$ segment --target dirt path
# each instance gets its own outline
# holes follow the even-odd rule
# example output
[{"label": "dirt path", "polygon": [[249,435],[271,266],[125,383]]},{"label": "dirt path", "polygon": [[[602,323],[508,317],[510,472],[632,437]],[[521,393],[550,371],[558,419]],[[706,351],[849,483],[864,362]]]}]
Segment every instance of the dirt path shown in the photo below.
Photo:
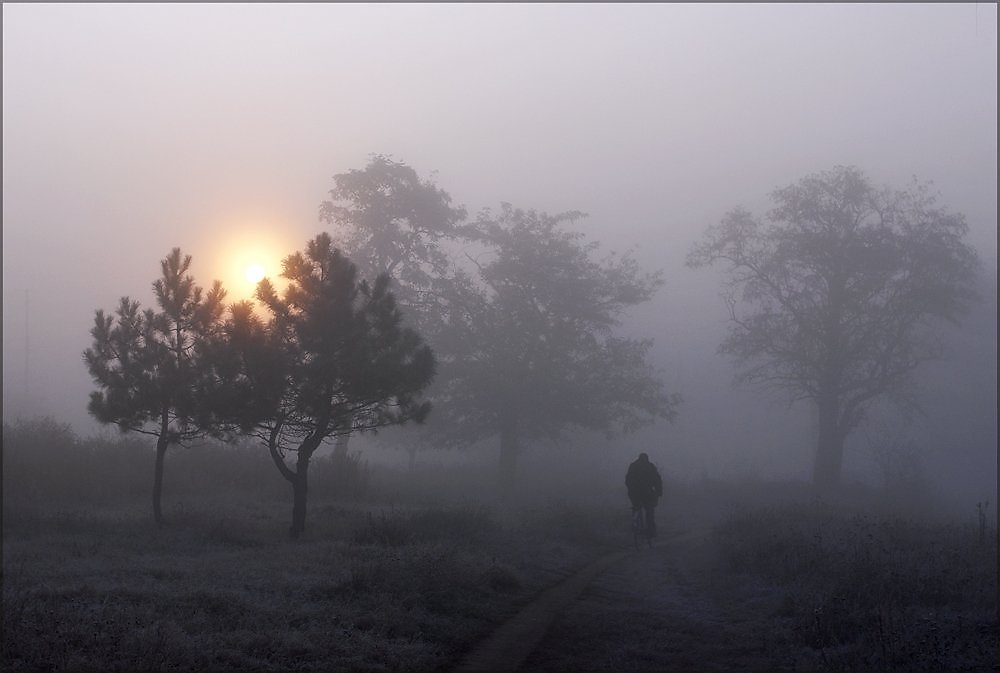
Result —
[{"label": "dirt path", "polygon": [[669,670],[774,670],[786,667],[771,654],[765,622],[777,599],[773,595],[744,586],[735,589],[713,585],[704,551],[705,530],[694,530],[665,535],[652,549],[618,551],[600,558],[575,575],[548,590],[502,626],[467,657],[457,671],[580,671],[603,670],[628,671]]},{"label": "dirt path", "polygon": [[516,671],[544,637],[555,617],[586,588],[591,581],[610,566],[623,559],[629,552],[621,551],[606,555],[593,562],[576,574],[543,592],[539,597],[506,622],[469,654],[461,665],[456,669],[456,673]]}]

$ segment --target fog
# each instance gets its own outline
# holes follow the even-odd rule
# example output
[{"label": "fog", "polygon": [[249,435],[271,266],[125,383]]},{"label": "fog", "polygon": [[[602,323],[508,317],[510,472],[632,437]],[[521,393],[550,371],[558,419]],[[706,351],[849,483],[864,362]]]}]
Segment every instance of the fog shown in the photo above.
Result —
[{"label": "fog", "polygon": [[[654,338],[653,359],[670,390],[685,396],[677,420],[607,444],[600,440],[570,444],[544,460],[589,466],[617,481],[636,452],[646,449],[667,475],[695,479],[703,476],[807,479],[814,445],[809,409],[758,389],[733,387],[733,363],[716,353],[728,319],[718,270],[685,268],[684,256],[709,226],[738,204],[762,214],[772,190],[836,165],[857,165],[878,185],[906,186],[912,177],[933,181],[943,205],[966,216],[983,264],[983,302],[960,328],[947,328],[950,358],[918,372],[926,414],[908,432],[921,438],[921,460],[937,491],[967,509],[977,500],[996,502],[997,13],[995,4],[715,5],[669,4],[598,4],[12,5],[3,5],[3,418],[49,415],[86,436],[99,428],[85,410],[92,384],[82,360],[96,308],[112,309],[123,294],[150,305],[160,260],[175,246],[194,257],[193,274],[203,286],[221,278],[233,299],[250,297],[240,269],[252,257],[278,271],[278,261],[322,230],[316,214],[336,174],[364,167],[372,153],[388,154],[436,182],[471,213],[505,202],[552,213],[578,209],[590,215],[575,225],[605,250],[631,250],[644,269],[662,269],[666,283],[653,300],[629,314],[623,334]],[[877,480],[877,467],[860,432],[849,447],[845,471],[850,478]]]}]

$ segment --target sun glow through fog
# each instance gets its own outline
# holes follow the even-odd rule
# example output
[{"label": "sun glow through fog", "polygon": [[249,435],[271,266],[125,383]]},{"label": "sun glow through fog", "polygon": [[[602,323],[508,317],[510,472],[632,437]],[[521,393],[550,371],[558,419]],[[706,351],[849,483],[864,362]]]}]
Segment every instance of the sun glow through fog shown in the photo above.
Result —
[{"label": "sun glow through fog", "polygon": [[255,300],[256,288],[260,281],[266,278],[279,287],[284,285],[280,278],[281,259],[292,250],[279,252],[280,248],[261,244],[257,242],[251,243],[247,242],[246,247],[240,247],[226,252],[225,267],[227,271],[223,279],[231,301],[246,300]]},{"label": "sun glow through fog", "polygon": [[244,276],[247,281],[255,285],[267,275],[267,273],[263,265],[258,263],[251,263],[245,268]]},{"label": "sun glow through fog", "polygon": [[255,292],[259,282],[265,278],[269,279],[278,291],[282,291],[286,283],[281,277],[282,260],[297,249],[296,241],[286,239],[285,233],[289,228],[282,216],[266,213],[235,213],[230,215],[216,218],[207,223],[204,241],[192,243],[192,248],[198,248],[203,256],[195,255],[196,261],[203,260],[205,271],[199,271],[199,277],[214,278],[221,280],[227,293],[226,303],[249,300],[256,302]]}]

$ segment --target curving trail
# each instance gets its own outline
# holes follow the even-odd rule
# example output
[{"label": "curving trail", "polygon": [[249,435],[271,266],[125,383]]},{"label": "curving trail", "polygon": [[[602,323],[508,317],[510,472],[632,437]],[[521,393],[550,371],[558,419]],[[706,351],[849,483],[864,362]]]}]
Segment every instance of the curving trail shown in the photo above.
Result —
[{"label": "curving trail", "polygon": [[[582,618],[599,630],[611,619],[617,619],[616,608],[630,609],[646,597],[648,588],[653,586],[662,601],[675,604],[684,581],[677,563],[669,563],[674,551],[703,538],[707,530],[674,532],[658,540],[651,549],[617,551],[598,558],[576,574],[543,592],[538,598],[501,626],[469,654],[455,671],[462,673],[531,670],[559,670],[565,663],[565,670],[591,670],[595,661],[589,657],[580,662],[574,654],[594,649],[595,635],[568,622],[567,617]],[[580,649],[574,634],[586,640],[587,647]],[[569,633],[554,634],[554,630]],[[597,635],[599,641],[608,640]]]},{"label": "curving trail", "polygon": [[545,635],[554,618],[572,601],[578,596],[595,577],[613,564],[625,557],[628,552],[623,551],[609,554],[596,560],[573,576],[544,591],[539,597],[502,625],[489,637],[473,650],[456,670],[456,673],[491,673],[517,670],[532,652]]}]

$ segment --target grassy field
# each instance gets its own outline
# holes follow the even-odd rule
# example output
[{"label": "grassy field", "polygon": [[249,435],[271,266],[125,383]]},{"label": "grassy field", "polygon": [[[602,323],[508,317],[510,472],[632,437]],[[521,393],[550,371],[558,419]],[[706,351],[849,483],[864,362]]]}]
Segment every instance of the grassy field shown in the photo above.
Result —
[{"label": "grassy field", "polygon": [[593,545],[551,533],[569,513],[523,511],[504,523],[480,507],[381,509],[358,505],[320,504],[313,507],[308,536],[294,543],[286,538],[286,503],[201,501],[173,512],[165,529],[152,528],[146,507],[58,510],[7,521],[4,532],[3,670],[402,671],[434,671],[450,667],[465,651],[540,590],[576,569],[593,556]]},{"label": "grassy field", "polygon": [[[313,504],[307,536],[294,542],[286,538],[287,502],[238,500],[188,497],[172,508],[165,528],[152,526],[146,504],[23,512],[4,523],[3,670],[434,671],[452,669],[469,649],[540,592],[624,541],[617,515],[565,505],[493,511],[476,505],[381,507],[368,503],[318,502]],[[698,562],[685,570],[688,587],[721,614],[733,614],[730,638],[744,637],[739,628],[768,635],[751,660],[787,663],[787,669],[832,671],[993,670],[997,654],[997,553],[995,528],[982,540],[975,526],[921,523],[814,502],[733,511],[711,527]],[[659,633],[657,624],[676,624],[679,633],[697,633],[693,619],[658,619],[633,606],[642,629],[615,630],[617,653],[640,647],[654,657],[658,642],[678,642],[675,634]],[[663,523],[674,527],[683,519],[676,510]],[[632,633],[642,644],[623,642]]]},{"label": "grassy field", "polygon": [[[164,501],[165,527],[155,528],[150,512],[151,450],[132,440],[78,440],[56,423],[3,427],[3,615],[0,666],[4,671],[438,671],[452,669],[470,649],[539,593],[606,552],[631,546],[624,495],[616,491],[575,499],[550,497],[543,483],[525,485],[534,496],[501,504],[485,495],[487,478],[476,470],[435,468],[426,474],[371,470],[358,460],[344,466],[318,460],[312,474],[306,535],[289,540],[290,492],[265,455],[216,445],[168,454]],[[688,639],[690,657],[714,656],[720,618],[734,645],[746,646],[746,661],[767,662],[789,670],[997,670],[997,536],[995,514],[956,522],[934,518],[931,503],[925,511],[889,507],[873,492],[847,492],[838,499],[818,501],[805,484],[700,482],[668,484],[658,517],[665,532],[702,539],[689,564],[646,568],[668,597],[659,604],[593,606],[588,621],[563,630],[566,653],[634,671]],[[629,615],[645,628],[613,623],[614,615]],[[619,597],[631,591],[626,572]],[[558,658],[542,658],[555,671]]]},{"label": "grassy field", "polygon": [[786,657],[799,669],[841,671],[911,671],[998,670],[997,533],[995,525],[984,526],[937,522],[925,522],[884,514],[870,514],[818,501],[805,505],[780,505],[734,514],[714,528],[712,544],[716,565],[714,587],[721,592],[751,584],[766,586],[774,600],[767,618],[777,646],[787,649]]}]

